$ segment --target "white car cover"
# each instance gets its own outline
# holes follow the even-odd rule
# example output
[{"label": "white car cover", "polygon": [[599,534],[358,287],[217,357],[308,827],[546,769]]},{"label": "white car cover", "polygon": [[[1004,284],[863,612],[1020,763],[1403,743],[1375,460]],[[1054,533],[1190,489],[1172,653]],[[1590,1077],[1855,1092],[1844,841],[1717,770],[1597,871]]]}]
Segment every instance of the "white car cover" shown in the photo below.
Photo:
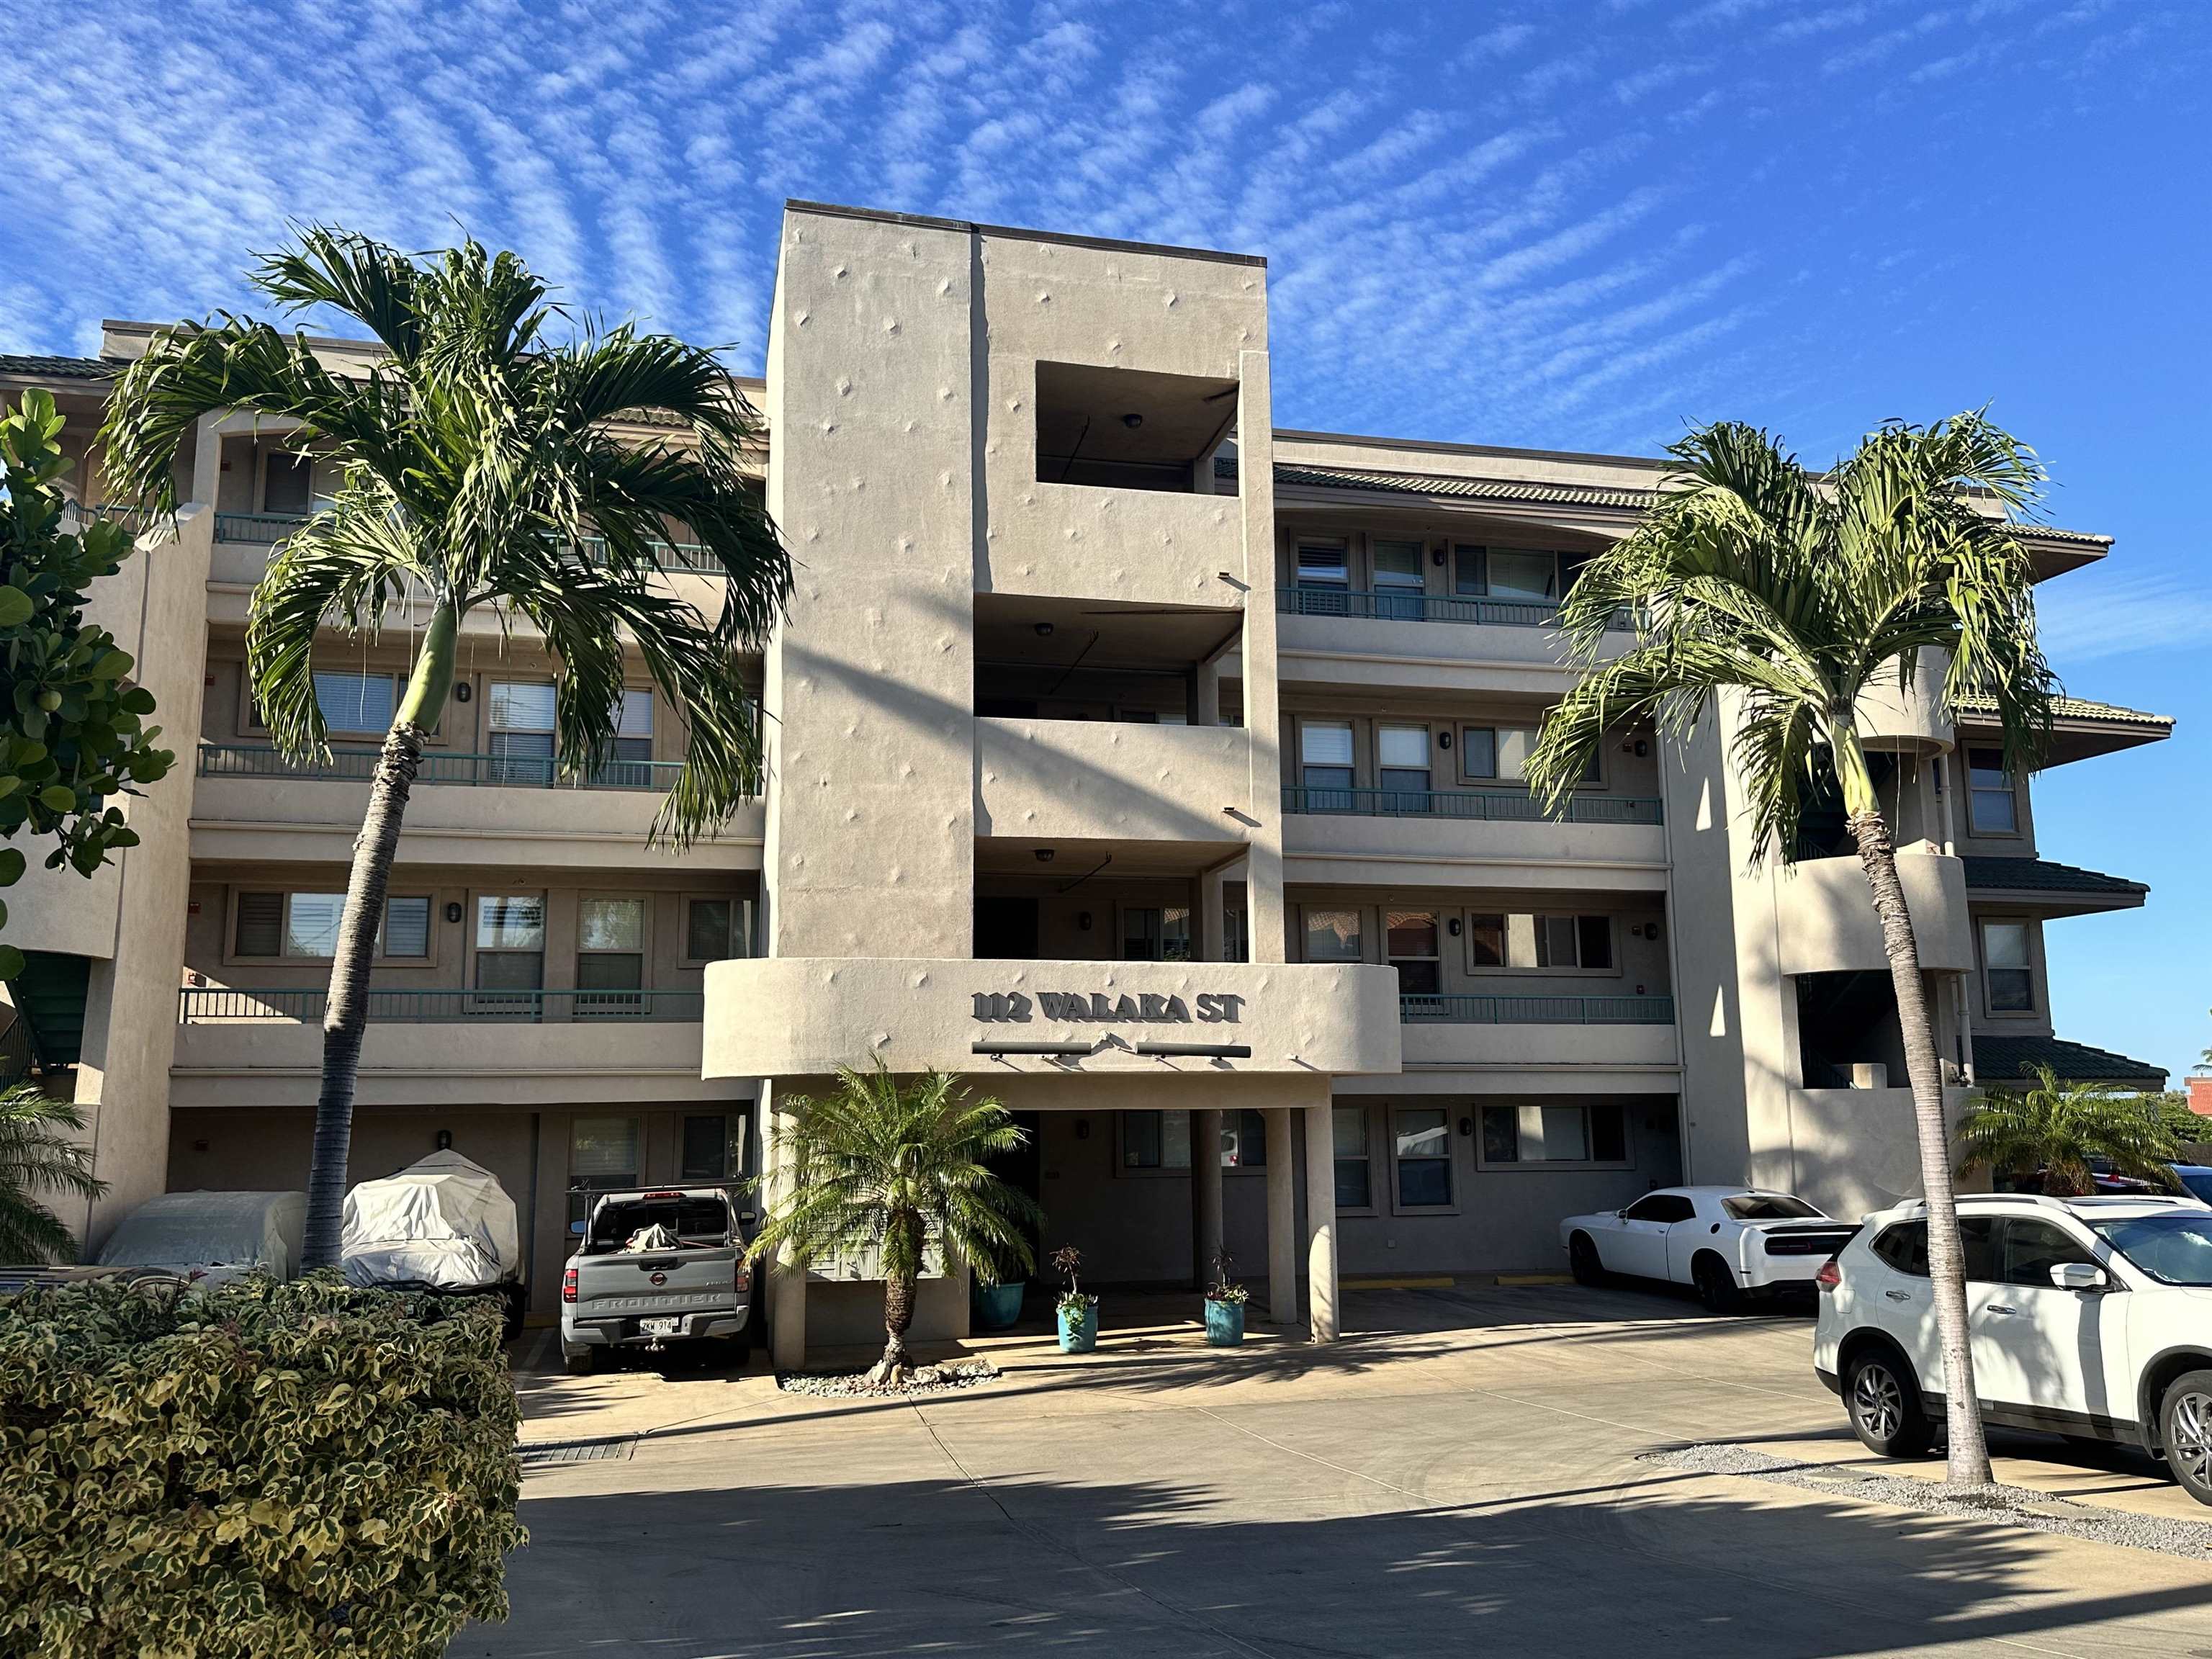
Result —
[{"label": "white car cover", "polygon": [[304,1192],[191,1191],[163,1194],[147,1200],[126,1216],[99,1250],[95,1262],[103,1267],[155,1269],[218,1279],[259,1270],[283,1280],[297,1273],[302,1245],[307,1200]]},{"label": "white car cover", "polygon": [[344,1203],[342,1248],[343,1270],[348,1281],[359,1286],[416,1283],[450,1290],[482,1287],[519,1278],[521,1261],[516,1206],[492,1174],[454,1151],[440,1151],[385,1179],[362,1182],[349,1193]]}]

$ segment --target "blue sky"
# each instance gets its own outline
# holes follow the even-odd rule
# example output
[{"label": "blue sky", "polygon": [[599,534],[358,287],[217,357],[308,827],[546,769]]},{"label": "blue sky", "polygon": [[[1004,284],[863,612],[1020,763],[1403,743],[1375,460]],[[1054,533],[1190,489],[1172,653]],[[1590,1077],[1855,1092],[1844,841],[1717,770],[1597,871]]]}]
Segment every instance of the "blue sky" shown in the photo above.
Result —
[{"label": "blue sky", "polygon": [[1765,423],[1820,460],[1887,416],[1925,419],[1984,403],[2044,454],[2057,481],[2050,516],[2119,538],[2112,560],[2044,589],[2047,641],[2070,690],[2179,716],[2172,743],[2047,773],[2036,792],[2044,854],[2152,883],[2146,911],[2055,923],[2049,934],[2059,1032],[2183,1070],[2212,1037],[2205,765],[2212,591],[2196,578],[2211,370],[2207,148],[2212,6],[2139,0],[1735,0],[1501,5],[747,3],[263,5],[16,3],[0,15],[0,98],[14,137],[0,180],[0,349],[88,350],[102,316],[162,319],[248,303],[240,273],[293,216],[331,220],[419,248],[469,232],[520,250],[580,303],[728,347],[739,367],[757,368],[781,201],[788,195],[1267,254],[1279,424],[1509,444],[1650,453],[1692,422],[1723,416]]}]

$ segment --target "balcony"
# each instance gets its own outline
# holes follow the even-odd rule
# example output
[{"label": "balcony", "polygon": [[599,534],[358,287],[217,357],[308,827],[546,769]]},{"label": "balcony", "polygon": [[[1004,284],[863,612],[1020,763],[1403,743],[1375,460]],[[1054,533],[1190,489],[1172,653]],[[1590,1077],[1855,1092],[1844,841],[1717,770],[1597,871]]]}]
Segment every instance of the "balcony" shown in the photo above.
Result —
[{"label": "balcony", "polygon": [[[307,521],[304,516],[258,514],[218,513],[216,516],[215,539],[219,542],[274,547]],[[724,575],[726,570],[702,544],[654,541],[648,544],[665,568],[708,575]],[[599,537],[582,538],[576,544],[587,564],[604,564],[606,542]]]},{"label": "balcony", "polygon": [[[669,1103],[730,1097],[730,1086],[701,1080],[702,993],[696,991],[489,991],[448,988],[421,991],[372,989],[358,1084],[360,1106],[422,1110],[487,1105],[543,1106],[550,1102]],[[324,989],[209,987],[181,989],[170,1097],[174,1108],[311,1107],[317,1098],[323,1048]]]},{"label": "balcony", "polygon": [[1481,1072],[1486,1089],[1542,1094],[1577,1091],[1671,1092],[1680,1086],[1674,1000],[1669,996],[1484,995],[1401,995],[1403,1060],[1408,1091],[1450,1092],[1455,1086],[1451,1073]]},{"label": "balcony", "polygon": [[[1468,595],[1438,595],[1402,591],[1382,592],[1310,587],[1278,588],[1278,611],[1286,615],[1398,622],[1425,622],[1523,628],[1547,628],[1556,624],[1559,605],[1556,601],[1516,599]],[[1607,626],[1615,630],[1628,630],[1634,624],[1630,612],[1617,611]]]},{"label": "balcony", "polygon": [[976,720],[976,835],[1059,841],[1237,842],[1243,825],[1230,811],[1249,811],[1252,793],[1249,737],[1243,728],[984,717]]},{"label": "balcony", "polygon": [[[585,775],[562,775],[550,758],[431,750],[425,752],[403,830],[399,858],[403,863],[484,863],[586,868],[634,867],[681,762],[610,761]],[[192,809],[192,852],[196,860],[345,861],[362,818],[378,750],[340,749],[321,762],[295,766],[270,744],[203,744]],[[764,820],[762,805],[746,802],[718,836],[696,843],[685,854],[689,863],[715,870],[760,868]]]},{"label": "balcony", "polygon": [[1487,885],[1511,888],[1662,891],[1666,886],[1667,848],[1661,799],[1583,792],[1572,795],[1555,816],[1523,791],[1419,791],[1289,787],[1281,791],[1287,878],[1302,884]]},{"label": "balcony", "polygon": [[[1278,587],[1279,677],[1284,683],[1411,689],[1556,693],[1568,671],[1564,641],[1557,630],[1557,602],[1475,596],[1305,587]],[[1632,617],[1624,611],[1612,619],[1619,641],[1607,650],[1625,649],[1632,639]],[[1457,626],[1425,628],[1424,623]]]},{"label": "balcony", "polygon": [[[1803,860],[1770,874],[1775,888],[1779,971],[1785,975],[1888,971],[1888,958],[1863,866],[1856,855]],[[1976,966],[1963,860],[1953,856],[1901,851],[1895,861],[1923,970],[1971,973]]]},{"label": "balcony", "polygon": [[1465,1024],[1673,1025],[1674,1018],[1674,1000],[1668,996],[1640,996],[1419,994],[1400,996],[1401,1020],[1405,1024],[1438,1023]]}]

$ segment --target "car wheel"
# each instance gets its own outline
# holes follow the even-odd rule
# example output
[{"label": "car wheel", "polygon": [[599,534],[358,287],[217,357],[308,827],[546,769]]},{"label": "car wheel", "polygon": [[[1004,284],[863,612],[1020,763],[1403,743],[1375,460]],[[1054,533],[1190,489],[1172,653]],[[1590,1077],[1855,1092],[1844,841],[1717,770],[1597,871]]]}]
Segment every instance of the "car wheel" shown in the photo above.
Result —
[{"label": "car wheel", "polygon": [[2179,1483],[2197,1502],[2212,1506],[2212,1370],[2197,1370],[2181,1376],[2166,1389],[2160,1410],[2160,1425],[2165,1458]]},{"label": "car wheel", "polygon": [[1905,1366],[1886,1350],[1875,1349],[1855,1358],[1847,1371],[1844,1396],[1853,1430],[1863,1444],[1881,1455],[1902,1458],[1920,1455],[1933,1443],[1935,1428],[1923,1408],[1917,1381]]},{"label": "car wheel", "polygon": [[1693,1283],[1702,1303],[1709,1311],[1717,1315],[1727,1315],[1736,1312],[1741,1304],[1741,1294],[1733,1274],[1726,1264],[1715,1256],[1707,1255],[1698,1257],[1693,1264]]},{"label": "car wheel", "polygon": [[1570,1241],[1569,1252],[1571,1273],[1576,1282],[1584,1285],[1597,1285],[1604,1281],[1605,1274],[1595,1247],[1587,1235],[1577,1232]]},{"label": "car wheel", "polygon": [[596,1352],[592,1346],[583,1345],[571,1345],[564,1343],[561,1348],[565,1373],[573,1376],[588,1376],[596,1369]]}]

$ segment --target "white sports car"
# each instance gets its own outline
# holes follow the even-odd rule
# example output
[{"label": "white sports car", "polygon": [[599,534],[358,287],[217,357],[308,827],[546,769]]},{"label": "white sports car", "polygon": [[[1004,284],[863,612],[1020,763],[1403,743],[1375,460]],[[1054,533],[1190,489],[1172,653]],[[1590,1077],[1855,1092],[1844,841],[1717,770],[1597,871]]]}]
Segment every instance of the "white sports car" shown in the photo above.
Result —
[{"label": "white sports car", "polygon": [[1717,1313],[1734,1310],[1747,1294],[1767,1294],[1784,1288],[1810,1289],[1820,1267],[1858,1231],[1856,1224],[1828,1218],[1816,1207],[1791,1194],[1735,1186],[1692,1186],[1654,1190],[1618,1212],[1571,1217],[1560,1223],[1560,1237],[1577,1281],[1593,1285],[1612,1273],[1694,1285],[1707,1307]]}]

